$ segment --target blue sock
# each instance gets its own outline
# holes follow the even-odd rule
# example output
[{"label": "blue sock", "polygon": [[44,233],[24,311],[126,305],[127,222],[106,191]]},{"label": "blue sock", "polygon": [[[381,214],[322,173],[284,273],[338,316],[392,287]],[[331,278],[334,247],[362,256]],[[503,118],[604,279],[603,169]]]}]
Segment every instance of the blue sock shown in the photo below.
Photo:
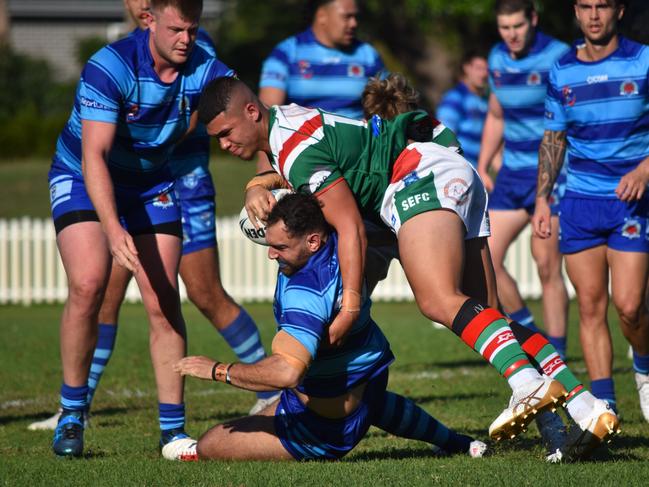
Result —
[{"label": "blue sock", "polygon": [[113,351],[117,332],[117,324],[113,325],[107,324],[99,324],[98,331],[98,338],[95,350],[93,356],[88,381],[88,393],[87,400],[88,408],[90,408],[97,387],[101,377]]},{"label": "blue sock", "polygon": [[612,378],[606,378],[602,379],[591,381],[591,390],[593,395],[598,398],[607,401],[613,410],[617,413],[616,401],[616,397],[614,389],[614,382]]},{"label": "blue sock", "polygon": [[382,409],[378,414],[373,424],[387,432],[401,437],[423,441],[436,445],[449,453],[461,453],[468,452],[472,438],[459,434],[442,424],[417,405],[411,400],[400,395],[387,391],[382,400]]},{"label": "blue sock", "polygon": [[566,336],[553,336],[547,335],[547,339],[550,344],[556,349],[561,359],[565,361],[566,360],[567,338]]},{"label": "blue sock", "polygon": [[184,403],[177,404],[159,403],[158,407],[159,409],[159,423],[161,431],[176,429],[184,429],[185,423],[185,407]]},{"label": "blue sock", "polygon": [[87,408],[87,404],[88,386],[86,385],[78,387],[73,387],[63,383],[60,392],[60,404],[63,409],[74,411],[85,411]]},{"label": "blue sock", "polygon": [[640,374],[647,375],[649,374],[649,355],[640,355],[633,351],[633,365],[634,371]]},{"label": "blue sock", "polygon": [[[220,332],[224,339],[233,350],[242,363],[255,363],[266,357],[258,329],[254,321],[245,310],[241,307],[240,312],[236,318]],[[258,392],[257,397],[263,399],[271,397],[278,392]]]},{"label": "blue sock", "polygon": [[529,309],[525,305],[524,307],[514,312],[508,314],[511,319],[519,323],[530,330],[534,332],[540,332],[540,330],[536,327],[535,323],[534,318]]}]

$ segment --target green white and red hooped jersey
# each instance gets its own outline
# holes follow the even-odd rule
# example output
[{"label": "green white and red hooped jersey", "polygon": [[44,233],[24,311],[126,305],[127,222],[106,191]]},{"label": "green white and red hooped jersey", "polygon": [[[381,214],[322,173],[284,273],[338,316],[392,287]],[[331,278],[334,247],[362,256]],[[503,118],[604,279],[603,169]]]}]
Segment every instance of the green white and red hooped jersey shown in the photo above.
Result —
[{"label": "green white and red hooped jersey", "polygon": [[312,193],[322,193],[343,179],[347,182],[362,212],[378,213],[384,193],[390,181],[393,163],[408,144],[408,137],[421,141],[443,142],[444,146],[459,150],[459,144],[452,133],[423,111],[407,112],[387,121],[374,116],[369,122],[351,119],[318,109],[307,108],[292,104],[284,106],[275,106],[270,109],[269,140],[272,154],[271,165],[289,184],[294,190]]}]

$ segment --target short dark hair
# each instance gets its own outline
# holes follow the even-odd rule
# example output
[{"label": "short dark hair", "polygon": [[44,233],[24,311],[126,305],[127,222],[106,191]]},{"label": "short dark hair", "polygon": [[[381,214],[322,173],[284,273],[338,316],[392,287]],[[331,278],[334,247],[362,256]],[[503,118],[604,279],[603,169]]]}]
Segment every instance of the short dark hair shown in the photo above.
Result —
[{"label": "short dark hair", "polygon": [[314,232],[322,233],[326,235],[330,233],[331,229],[325,218],[321,208],[321,204],[317,198],[311,194],[300,192],[289,194],[280,199],[268,215],[266,225],[270,226],[275,224],[282,220],[290,237],[301,237]]},{"label": "short dark hair", "polygon": [[471,63],[474,59],[478,58],[487,59],[487,54],[483,51],[479,49],[469,49],[464,52],[461,58],[461,66]]},{"label": "short dark hair", "polygon": [[534,0],[496,0],[495,9],[496,15],[508,15],[523,11],[527,19],[532,19],[532,13],[536,11]]},{"label": "short dark hair", "polygon": [[306,18],[312,23],[315,18],[315,16],[319,8],[320,8],[336,0],[309,0],[306,5]]},{"label": "short dark hair", "polygon": [[[627,4],[627,0],[613,0],[614,3],[616,8],[625,7],[626,9]],[[576,5],[578,0],[573,0],[574,4]]]},{"label": "short dark hair", "polygon": [[172,7],[178,10],[182,17],[186,19],[199,21],[203,8],[203,0],[151,0],[150,7],[151,12],[160,12],[167,7]]},{"label": "short dark hair", "polygon": [[243,82],[233,77],[219,77],[208,83],[203,90],[198,105],[198,118],[201,123],[207,125],[222,112],[228,108],[233,90]]}]

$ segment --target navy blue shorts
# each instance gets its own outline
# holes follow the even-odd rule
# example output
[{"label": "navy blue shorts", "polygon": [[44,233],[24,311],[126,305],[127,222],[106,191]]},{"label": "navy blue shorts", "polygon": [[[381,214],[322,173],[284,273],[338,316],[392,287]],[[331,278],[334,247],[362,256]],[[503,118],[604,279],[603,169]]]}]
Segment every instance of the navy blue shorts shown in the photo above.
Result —
[{"label": "navy blue shorts", "polygon": [[560,205],[560,227],[559,246],[562,253],[569,254],[581,251],[601,245],[605,245],[610,248],[618,251],[637,252],[649,253],[649,198],[634,202],[628,203],[616,199],[604,198],[582,197],[578,194],[568,192],[562,199]]},{"label": "navy blue shorts", "polygon": [[366,434],[374,419],[376,409],[384,395],[388,380],[388,368],[368,382],[363,397],[359,406],[352,414],[340,419],[333,419],[322,417],[311,411],[302,403],[292,390],[284,390],[276,410],[274,422],[276,433],[285,449],[297,460],[333,460],[341,458],[354,448]]},{"label": "navy blue shorts", "polygon": [[[537,182],[537,169],[516,171],[503,167],[498,174],[496,180],[493,191],[489,196],[489,210],[514,210],[523,209],[530,215],[534,214],[536,196]],[[552,215],[558,215],[559,211],[559,205],[561,197],[565,191],[566,179],[565,172],[561,172],[558,177],[549,200]]]},{"label": "navy blue shorts", "polygon": [[210,173],[202,167],[198,167],[191,172],[177,179],[174,188],[175,194],[180,206],[182,217],[183,245],[182,254],[184,255],[211,247],[216,247],[215,206],[215,190]]},{"label": "navy blue shorts", "polygon": [[[158,180],[148,185],[129,186],[114,183],[114,193],[121,224],[131,235],[150,234],[168,234],[181,237],[182,231],[179,207],[173,193],[173,180]],[[55,159],[48,174],[52,216],[57,234],[69,225],[87,221],[99,221],[85,186],[83,176],[70,169],[63,163]]]}]

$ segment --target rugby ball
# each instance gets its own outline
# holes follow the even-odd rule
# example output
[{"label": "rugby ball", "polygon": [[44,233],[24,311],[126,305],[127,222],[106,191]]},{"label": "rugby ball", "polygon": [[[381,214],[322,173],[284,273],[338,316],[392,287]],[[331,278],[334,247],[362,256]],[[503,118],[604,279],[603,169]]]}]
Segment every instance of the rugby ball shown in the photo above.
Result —
[{"label": "rugby ball", "polygon": [[[249,218],[245,206],[241,210],[239,217],[239,225],[242,232],[248,239],[257,244],[266,246],[268,245],[265,238],[265,226],[261,225],[257,229]],[[292,191],[288,189],[275,189],[271,191],[277,201],[287,194],[291,193]]]}]

